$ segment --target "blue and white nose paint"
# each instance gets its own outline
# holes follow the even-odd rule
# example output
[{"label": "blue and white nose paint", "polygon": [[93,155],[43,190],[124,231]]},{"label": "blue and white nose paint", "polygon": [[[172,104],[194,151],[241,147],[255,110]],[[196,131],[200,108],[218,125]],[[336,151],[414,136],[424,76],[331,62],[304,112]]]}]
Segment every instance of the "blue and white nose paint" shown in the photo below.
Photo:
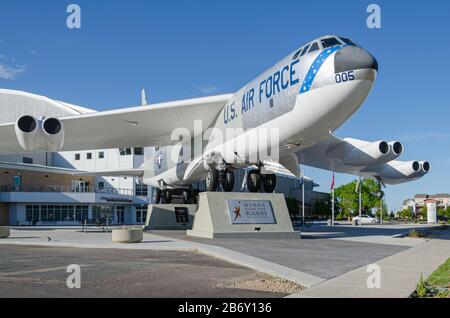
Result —
[{"label": "blue and white nose paint", "polygon": [[303,94],[309,91],[310,90],[315,79],[317,74],[324,63],[332,54],[346,47],[346,45],[340,45],[342,46],[337,46],[333,47],[323,50],[321,54],[318,55],[310,67],[306,75],[301,87],[299,94]]}]

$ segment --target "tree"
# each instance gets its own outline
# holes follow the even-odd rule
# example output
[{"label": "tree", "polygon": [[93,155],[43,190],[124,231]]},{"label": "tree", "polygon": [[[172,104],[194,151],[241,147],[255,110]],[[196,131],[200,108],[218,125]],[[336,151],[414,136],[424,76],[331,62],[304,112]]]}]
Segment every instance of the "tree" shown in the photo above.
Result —
[{"label": "tree", "polygon": [[413,218],[413,213],[411,209],[409,208],[407,208],[397,213],[397,215],[398,217],[403,219],[407,219],[409,220]]},{"label": "tree", "polygon": [[[357,182],[356,180],[335,189],[335,197],[336,199],[338,212],[345,218],[351,217],[357,215],[359,210],[359,194],[356,187]],[[362,213],[367,214],[372,214],[373,208],[378,210],[381,206],[381,200],[377,195],[377,193],[381,193],[383,197],[384,194],[379,183],[371,179],[363,179],[360,185],[361,186],[362,200]],[[383,210],[387,213],[387,206],[383,203]]]},{"label": "tree", "polygon": [[289,197],[285,199],[289,213],[292,219],[294,219],[299,216],[300,209],[297,201],[295,198],[291,198]]},{"label": "tree", "polygon": [[331,207],[331,203],[330,203],[325,200],[317,200],[314,204],[314,213],[316,217],[323,218],[327,218],[331,217],[331,212],[332,214]]}]

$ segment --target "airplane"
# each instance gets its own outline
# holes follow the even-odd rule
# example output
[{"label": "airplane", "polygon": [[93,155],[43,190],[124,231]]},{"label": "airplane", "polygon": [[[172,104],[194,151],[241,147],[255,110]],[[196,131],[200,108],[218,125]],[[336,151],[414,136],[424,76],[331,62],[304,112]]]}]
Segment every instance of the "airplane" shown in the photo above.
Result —
[{"label": "airplane", "polygon": [[[0,125],[0,155],[47,151],[51,152],[148,146],[154,148],[154,152],[139,169],[124,171],[109,171],[90,173],[99,176],[139,176],[142,182],[155,188],[154,202],[171,203],[174,191],[181,189],[185,203],[192,200],[192,183],[205,181],[207,191],[233,191],[234,170],[247,167],[246,182],[249,192],[273,192],[276,186],[276,174],[300,175],[300,164],[341,173],[347,173],[376,180],[382,184],[397,184],[421,178],[432,169],[428,161],[397,161],[404,151],[403,146],[399,141],[367,141],[350,138],[340,138],[332,134],[363,105],[373,87],[378,73],[378,62],[368,51],[346,36],[326,35],[309,42],[294,51],[233,94],[228,94],[148,105],[146,94],[142,91],[142,106],[106,111],[61,118],[37,118],[26,114],[13,123]],[[270,152],[276,152],[275,158],[265,156]]]}]

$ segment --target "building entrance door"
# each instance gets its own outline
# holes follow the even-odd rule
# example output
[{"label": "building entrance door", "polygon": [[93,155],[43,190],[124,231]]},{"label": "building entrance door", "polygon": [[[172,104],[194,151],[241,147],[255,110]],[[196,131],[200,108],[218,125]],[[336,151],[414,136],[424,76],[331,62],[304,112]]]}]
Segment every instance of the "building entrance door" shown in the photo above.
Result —
[{"label": "building entrance door", "polygon": [[124,224],[125,211],[125,207],[123,206],[117,206],[116,209],[116,217],[117,215],[116,222],[119,224]]}]

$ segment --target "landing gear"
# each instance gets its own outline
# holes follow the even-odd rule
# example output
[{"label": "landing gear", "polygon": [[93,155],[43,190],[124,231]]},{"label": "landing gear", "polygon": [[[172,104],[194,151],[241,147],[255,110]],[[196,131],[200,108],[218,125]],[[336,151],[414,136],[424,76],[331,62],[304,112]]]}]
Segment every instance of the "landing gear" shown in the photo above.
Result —
[{"label": "landing gear", "polygon": [[172,195],[170,191],[166,190],[162,190],[161,193],[161,198],[160,203],[163,204],[170,204],[172,201]]},{"label": "landing gear", "polygon": [[161,200],[161,189],[157,188],[155,188],[153,194],[153,200],[154,204],[159,204]]},{"label": "landing gear", "polygon": [[214,192],[217,191],[219,184],[219,174],[216,168],[212,166],[211,166],[208,171],[206,178],[206,191],[210,192]]},{"label": "landing gear", "polygon": [[224,192],[232,192],[234,187],[234,179],[235,181],[234,171],[230,170],[226,170],[222,172],[221,173],[220,183],[222,188]]},{"label": "landing gear", "polygon": [[183,190],[182,195],[183,204],[189,204],[190,202],[191,194],[190,196],[190,191],[188,190]]},{"label": "landing gear", "polygon": [[276,187],[276,174],[261,174],[260,169],[252,169],[247,174],[247,187],[249,192],[256,193],[260,191],[261,187],[267,193],[273,193]]},{"label": "landing gear", "polygon": [[262,181],[264,192],[268,193],[272,193],[275,191],[276,185],[276,175],[274,174],[265,174],[260,177],[262,177]]},{"label": "landing gear", "polygon": [[247,187],[249,191],[250,192],[255,193],[259,192],[259,191],[261,187],[261,175],[259,171],[257,170],[252,170],[248,172],[247,177]]}]

